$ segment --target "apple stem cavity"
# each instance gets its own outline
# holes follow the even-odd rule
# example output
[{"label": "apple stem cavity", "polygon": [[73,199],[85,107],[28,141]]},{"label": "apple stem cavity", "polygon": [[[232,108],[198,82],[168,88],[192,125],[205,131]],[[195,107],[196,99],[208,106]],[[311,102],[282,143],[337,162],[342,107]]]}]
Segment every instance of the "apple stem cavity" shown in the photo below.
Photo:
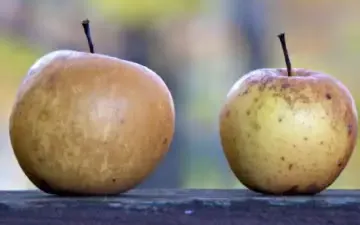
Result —
[{"label": "apple stem cavity", "polygon": [[286,44],[285,35],[285,33],[282,33],[278,35],[278,37],[280,40],[282,48],[284,55],[286,65],[289,78],[291,75],[292,77],[292,70],[291,63],[288,52]]},{"label": "apple stem cavity", "polygon": [[82,25],[86,36],[89,48],[91,53],[94,53],[94,47],[91,36],[89,23],[91,22],[87,19],[86,19],[82,21]]}]

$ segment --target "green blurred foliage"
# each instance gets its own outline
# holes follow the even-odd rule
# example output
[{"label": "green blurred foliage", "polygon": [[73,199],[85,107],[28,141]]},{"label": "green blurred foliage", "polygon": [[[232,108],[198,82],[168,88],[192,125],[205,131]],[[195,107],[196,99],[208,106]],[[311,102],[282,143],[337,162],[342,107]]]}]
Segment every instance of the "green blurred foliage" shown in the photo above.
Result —
[{"label": "green blurred foliage", "polygon": [[31,49],[27,44],[23,43],[20,39],[12,38],[13,39],[5,38],[0,38],[0,51],[1,73],[1,78],[3,81],[6,80],[9,82],[17,82],[19,78],[25,75],[30,66],[40,55],[35,49]]},{"label": "green blurred foliage", "polygon": [[[29,48],[29,46],[22,42],[22,40],[14,38],[11,39],[7,38],[0,38],[0,82],[0,103],[1,101],[0,117],[7,118],[11,108],[17,88],[19,84],[22,79],[26,74],[31,64],[33,64],[40,55],[40,53],[34,49]],[[5,121],[7,120],[0,120],[0,124]]]},{"label": "green blurred foliage", "polygon": [[109,18],[120,21],[124,24],[140,25],[144,25],[149,22],[154,20],[163,19],[167,19],[176,18],[180,16],[185,16],[191,13],[198,12],[201,8],[201,0],[90,0],[91,4],[98,9],[105,15]]}]

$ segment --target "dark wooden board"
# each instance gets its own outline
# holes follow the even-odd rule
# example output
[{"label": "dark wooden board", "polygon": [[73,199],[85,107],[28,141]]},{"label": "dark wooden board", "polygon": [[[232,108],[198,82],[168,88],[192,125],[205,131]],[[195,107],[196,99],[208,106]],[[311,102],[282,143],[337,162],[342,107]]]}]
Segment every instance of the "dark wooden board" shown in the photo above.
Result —
[{"label": "dark wooden board", "polygon": [[138,225],[142,224],[167,225],[189,224],[194,225],[208,224],[213,225],[217,224],[222,225],[238,224],[255,225],[293,225],[304,224],[308,225],[337,224],[345,225],[360,224],[360,191],[329,190],[315,196],[303,196],[281,197],[267,196],[254,193],[247,190],[180,190],[138,189],[116,197],[89,197],[73,198],[57,197],[44,194],[38,191],[30,191],[0,192],[0,225],[11,225],[16,224],[39,225],[43,224],[60,225],[87,225],[104,224],[108,225],[117,224]]}]

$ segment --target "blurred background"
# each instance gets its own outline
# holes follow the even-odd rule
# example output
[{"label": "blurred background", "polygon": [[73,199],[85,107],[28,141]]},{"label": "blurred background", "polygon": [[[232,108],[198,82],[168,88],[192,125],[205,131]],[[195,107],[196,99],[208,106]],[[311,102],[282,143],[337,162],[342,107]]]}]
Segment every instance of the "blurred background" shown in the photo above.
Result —
[{"label": "blurred background", "polygon": [[[228,90],[237,79],[250,70],[265,67],[285,67],[283,56],[277,34],[285,31],[293,66],[322,71],[337,77],[348,87],[358,101],[360,98],[359,77],[360,43],[360,0],[347,0],[346,2],[321,0],[274,0],[270,1],[250,0],[1,0],[0,15],[0,162],[3,169],[0,172],[0,189],[30,189],[34,188],[19,168],[11,148],[8,133],[8,119],[18,86],[29,68],[37,58],[50,51],[58,49],[69,49],[89,51],[81,25],[82,19],[89,18],[96,52],[119,57],[146,65],[161,75],[173,93],[177,112],[176,134],[169,153],[153,175],[146,180],[140,187],[154,188],[158,187],[177,188],[235,188],[242,187],[230,170],[221,148],[218,130],[218,114]],[[331,188],[360,188],[358,173],[360,169],[360,156],[357,148],[347,167]]]}]

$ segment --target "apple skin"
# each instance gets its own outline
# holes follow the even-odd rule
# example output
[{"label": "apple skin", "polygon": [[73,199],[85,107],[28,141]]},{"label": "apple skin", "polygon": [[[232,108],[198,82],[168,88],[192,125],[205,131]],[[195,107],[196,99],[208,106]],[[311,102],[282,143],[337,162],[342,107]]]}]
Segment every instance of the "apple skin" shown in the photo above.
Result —
[{"label": "apple skin", "polygon": [[47,54],[39,59],[30,69],[19,89],[16,100],[10,118],[10,137],[14,152],[20,166],[28,177],[38,188],[47,193],[59,195],[111,195],[126,192],[140,183],[153,171],[167,152],[173,137],[175,119],[174,104],[171,94],[163,80],[154,72],[142,65],[100,54],[96,54],[66,50],[59,50]]},{"label": "apple skin", "polygon": [[265,194],[286,195],[316,194],[324,190],[334,182],[346,166],[351,156],[356,144],[358,128],[358,121],[356,108],[353,98],[347,88],[333,77],[319,72],[296,68],[292,70],[293,76],[288,77],[286,68],[274,69],[266,68],[253,71],[245,75],[236,82],[228,93],[226,101],[220,113],[220,135],[224,153],[231,169],[241,183],[251,190]]}]

